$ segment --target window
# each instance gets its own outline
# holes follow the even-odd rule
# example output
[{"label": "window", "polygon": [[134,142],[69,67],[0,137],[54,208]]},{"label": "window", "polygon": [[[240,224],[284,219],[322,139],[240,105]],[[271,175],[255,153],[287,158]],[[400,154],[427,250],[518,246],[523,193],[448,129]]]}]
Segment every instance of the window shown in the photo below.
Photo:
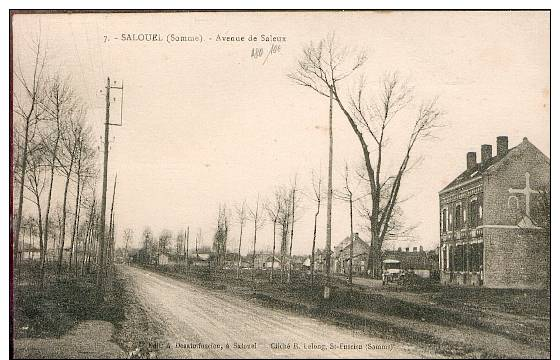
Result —
[{"label": "window", "polygon": [[462,215],[461,206],[462,205],[458,204],[455,209],[455,220],[454,218],[455,225],[455,229],[460,229],[462,226]]},{"label": "window", "polygon": [[479,216],[478,212],[479,208],[477,199],[473,199],[470,203],[469,214],[469,223],[470,227],[474,228],[474,227],[478,226],[478,220]]},{"label": "window", "polygon": [[442,231],[445,232],[447,231],[447,221],[448,223],[447,214],[447,209],[443,209],[442,218]]}]

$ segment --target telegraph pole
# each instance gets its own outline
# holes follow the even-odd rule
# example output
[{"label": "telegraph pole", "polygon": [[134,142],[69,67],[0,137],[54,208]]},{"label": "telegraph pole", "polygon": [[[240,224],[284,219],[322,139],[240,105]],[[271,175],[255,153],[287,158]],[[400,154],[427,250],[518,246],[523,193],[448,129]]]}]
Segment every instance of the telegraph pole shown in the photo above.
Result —
[{"label": "telegraph pole", "polygon": [[332,130],[333,89],[329,86],[330,95],[329,98],[329,154],[328,177],[327,204],[327,215],[326,238],[326,245],[325,249],[326,253],[326,271],[327,279],[323,294],[324,299],[330,299],[331,273],[331,239],[332,217],[332,198],[333,194],[332,183],[333,151],[333,128]]},{"label": "telegraph pole", "polygon": [[118,89],[123,90],[123,86],[119,87],[112,87],[110,83],[110,77],[107,78],[106,93],[106,114],[105,119],[104,150],[103,184],[102,189],[101,214],[100,213],[99,233],[98,264],[98,270],[96,280],[96,285],[102,293],[104,289],[104,280],[106,268],[106,263],[105,256],[106,252],[105,225],[107,185],[108,154],[109,152],[109,125],[122,126],[122,100],[121,103],[121,124],[110,124],[110,89]]}]

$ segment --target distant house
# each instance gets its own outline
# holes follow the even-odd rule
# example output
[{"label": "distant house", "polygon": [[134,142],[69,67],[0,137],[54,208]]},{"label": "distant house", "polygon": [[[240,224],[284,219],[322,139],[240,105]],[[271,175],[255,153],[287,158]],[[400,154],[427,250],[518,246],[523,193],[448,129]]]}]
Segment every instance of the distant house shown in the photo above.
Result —
[{"label": "distant house", "polygon": [[353,273],[364,273],[366,272],[369,249],[369,245],[359,237],[359,233],[355,233],[352,249],[351,248],[350,238],[349,236],[344,239],[337,245],[333,248],[332,262],[333,260],[332,271],[335,273],[344,274],[348,274],[350,270],[350,266],[351,250],[352,250],[352,263]]},{"label": "distant house", "polygon": [[546,216],[551,212],[538,205],[543,203],[543,192],[550,190],[550,160],[526,138],[518,145],[509,149],[507,136],[499,136],[497,140],[497,153],[493,157],[491,145],[481,145],[481,161],[477,163],[476,152],[467,152],[465,170],[439,192],[440,250],[441,282],[445,284],[476,285],[498,288],[510,287],[523,288],[540,288],[548,286],[550,275],[550,227],[546,225]]},{"label": "distant house", "polygon": [[160,253],[158,257],[158,265],[168,265],[169,263],[169,258],[167,254]]},{"label": "distant house", "polygon": [[[325,272],[326,270],[326,251],[323,249],[316,249],[315,253],[314,266],[314,271],[317,272]],[[311,263],[311,258],[309,263],[310,265]]]},{"label": "distant house", "polygon": [[391,250],[387,250],[383,252],[383,260],[398,260],[400,263],[400,268],[403,270],[408,270],[413,272],[417,275],[425,278],[429,277],[434,271],[438,270],[438,264],[437,257],[434,259],[433,252],[435,251],[425,252],[422,246],[417,246],[419,247],[405,248],[403,251],[402,247],[395,251]]},{"label": "distant house", "polygon": [[[268,252],[261,252],[256,254],[255,259],[255,268],[263,270],[268,270],[273,267],[272,266],[272,254]],[[277,255],[274,258],[274,269],[279,269],[280,267],[280,259]]]},{"label": "distant house", "polygon": [[210,253],[200,253],[198,254],[194,254],[194,256],[190,257],[189,256],[189,260],[190,264],[197,266],[210,266],[213,261],[214,257],[214,254]]},{"label": "distant house", "polygon": [[273,263],[273,258],[271,254],[270,256],[266,258],[265,262],[263,264],[263,269],[268,270],[272,268],[276,269],[280,269],[280,258],[279,258],[275,256],[274,258],[274,262]]},{"label": "distant house", "polygon": [[[434,257],[429,257],[429,252],[425,252],[422,247],[409,238],[405,240],[398,240],[392,239],[392,245],[397,244],[402,245],[394,250],[384,244],[384,249],[382,255],[383,260],[391,259],[400,261],[402,270],[411,270],[421,276],[428,277],[432,272],[438,268],[437,259],[434,263]],[[350,268],[350,237],[348,236],[335,246],[333,250],[331,269],[333,273],[344,274],[348,275]],[[354,237],[352,253],[352,260],[353,274],[367,274],[367,265],[370,247],[369,244],[360,238],[358,233],[354,233]],[[400,247],[406,244],[406,247]]]}]

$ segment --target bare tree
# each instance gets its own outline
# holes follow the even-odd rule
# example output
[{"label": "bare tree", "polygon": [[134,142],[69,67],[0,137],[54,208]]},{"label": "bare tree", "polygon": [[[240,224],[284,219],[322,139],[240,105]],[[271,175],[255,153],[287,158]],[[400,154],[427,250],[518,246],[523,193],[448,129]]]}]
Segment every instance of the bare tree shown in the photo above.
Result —
[{"label": "bare tree", "polygon": [[254,211],[252,208],[248,208],[249,216],[254,226],[253,250],[252,263],[252,272],[251,274],[253,283],[255,280],[255,270],[256,252],[257,232],[264,224],[264,220],[262,205],[260,202],[259,195],[257,198]]},{"label": "bare tree", "polygon": [[216,232],[214,237],[213,248],[216,254],[217,267],[222,269],[226,259],[227,253],[227,241],[229,226],[229,214],[226,205],[225,205],[220,205],[218,213],[217,226]]},{"label": "bare tree", "polygon": [[91,143],[91,129],[81,126],[78,138],[77,165],[74,172],[76,176],[76,197],[74,209],[74,221],[71,240],[70,269],[72,265],[72,253],[74,256],[74,263],[77,272],[77,264],[78,258],[77,249],[79,240],[80,217],[83,199],[84,187],[87,181],[91,179],[95,180],[95,152]]},{"label": "bare tree", "polygon": [[152,258],[155,252],[154,249],[155,248],[154,243],[154,237],[151,228],[148,226],[143,229],[142,235],[142,243],[143,241],[142,249],[143,257],[142,261],[147,264],[152,264]]},{"label": "bare tree", "polygon": [[314,172],[312,172],[312,183],[314,195],[313,199],[317,205],[314,220],[313,239],[312,244],[311,259],[310,263],[311,281],[312,287],[314,283],[314,278],[316,243],[317,223],[317,219],[320,212],[321,201],[324,195],[321,192],[321,185],[322,181],[321,172],[317,178]]},{"label": "bare tree", "polygon": [[282,207],[282,190],[279,188],[275,191],[273,200],[266,205],[269,220],[273,223],[273,244],[272,259],[270,277],[270,281],[273,282],[275,260],[276,252],[275,254],[276,246],[276,227],[278,222]]},{"label": "bare tree", "polygon": [[351,286],[353,282],[353,258],[354,254],[353,250],[354,242],[354,227],[353,208],[353,204],[356,199],[354,194],[352,188],[349,172],[348,164],[346,162],[345,166],[344,177],[344,186],[342,190],[337,192],[335,196],[339,199],[349,203],[350,234],[349,255],[348,284]]},{"label": "bare tree", "polygon": [[281,205],[279,215],[279,222],[281,231],[280,264],[280,282],[282,283],[284,279],[284,275],[286,271],[286,263],[287,255],[289,244],[288,245],[289,237],[289,232],[291,221],[291,191],[290,191],[284,187],[279,188],[280,192]]},{"label": "bare tree", "polygon": [[240,230],[238,250],[238,259],[236,277],[238,280],[240,276],[241,260],[241,246],[242,242],[243,228],[245,223],[248,219],[248,216],[246,207],[246,203],[244,200],[240,207],[236,208],[236,213],[238,222],[240,226]]},{"label": "bare tree", "polygon": [[42,262],[45,255],[43,240],[43,224],[41,202],[41,197],[47,181],[46,177],[47,173],[45,165],[44,152],[37,148],[37,151],[33,151],[28,154],[27,163],[28,161],[28,171],[26,174],[28,181],[24,183],[25,187],[32,195],[30,201],[35,204],[37,211],[37,226],[39,238],[40,258],[40,262]]},{"label": "bare tree", "polygon": [[[62,145],[60,153],[57,160],[61,167],[59,167],[65,178],[63,197],[62,214],[61,248],[59,253],[58,266],[58,270],[59,276],[62,270],[63,252],[65,243],[66,233],[67,205],[68,191],[71,177],[74,172],[74,165],[78,159],[78,151],[80,144],[83,131],[83,118],[84,114],[83,109],[76,109],[75,106],[78,106],[75,101],[68,110],[66,125],[61,135],[62,141]],[[73,243],[71,243],[70,256],[69,262],[71,267]],[[79,187],[77,190],[77,197],[79,200]]]},{"label": "bare tree", "polygon": [[[367,56],[363,53],[355,53],[344,47],[337,45],[333,34],[317,44],[312,43],[304,48],[302,57],[298,63],[297,70],[288,76],[298,84],[307,87],[324,96],[332,96],[350,125],[360,144],[366,168],[370,190],[371,210],[370,222],[371,232],[371,243],[368,261],[368,271],[378,278],[381,274],[381,248],[390,223],[403,179],[409,168],[411,156],[416,145],[422,140],[431,137],[433,129],[437,127],[442,113],[437,107],[436,99],[419,106],[413,119],[411,128],[400,165],[391,176],[382,176],[384,155],[388,141],[387,131],[399,113],[412,101],[412,89],[395,74],[389,74],[381,81],[381,94],[377,96],[367,94],[366,79],[362,76],[357,86],[350,94],[347,101],[339,91],[339,83],[348,77],[364,64]],[[381,202],[381,192],[385,186],[390,187],[389,196],[386,202]],[[400,132],[407,124],[400,123],[399,128]]]},{"label": "bare tree", "polygon": [[[38,105],[42,101],[44,81],[44,71],[46,60],[46,54],[41,45],[40,37],[33,45],[33,67],[30,77],[25,74],[19,59],[17,59],[17,66],[14,72],[17,83],[21,88],[21,92],[16,88],[13,94],[14,104],[14,113],[23,120],[23,132],[20,158],[18,175],[14,170],[14,176],[19,177],[20,181],[18,200],[18,208],[16,216],[14,244],[15,246],[15,255],[18,251],[19,239],[19,235],[21,224],[28,157],[29,144],[32,137],[31,130],[41,118],[41,110]],[[13,264],[17,265],[16,260]]]},{"label": "bare tree", "polygon": [[184,249],[184,256],[186,267],[186,272],[188,273],[190,267],[189,258],[189,244],[190,228],[188,225],[187,228],[185,235],[185,241],[186,241],[183,251]]},{"label": "bare tree", "polygon": [[161,232],[159,237],[158,254],[169,254],[169,246],[171,245],[172,233],[171,231],[167,229],[163,229]]},{"label": "bare tree", "polygon": [[95,232],[96,216],[96,208],[95,187],[92,187],[92,192],[90,209],[88,217],[86,224],[86,231],[83,248],[84,247],[82,260],[81,271],[81,275],[83,276],[85,271],[86,265],[86,259],[88,264],[88,272],[91,261],[91,251],[94,245]]},{"label": "bare tree", "polygon": [[[47,118],[52,126],[48,129],[49,133],[45,135],[45,139],[50,157],[50,178],[46,209],[45,221],[48,225],[49,220],[55,171],[58,163],[60,141],[64,131],[64,122],[69,114],[73,111],[75,98],[68,81],[63,81],[58,75],[51,78],[48,83],[43,101],[40,105],[44,109]],[[49,227],[47,226],[44,233],[45,241],[46,245],[48,241]],[[44,277],[44,262],[41,267],[41,276]]]},{"label": "bare tree", "polygon": [[186,232],[185,232],[182,230],[181,230],[177,232],[175,244],[175,252],[178,258],[181,254],[182,254],[185,247],[185,238]]},{"label": "bare tree", "polygon": [[290,237],[288,271],[287,282],[291,282],[292,268],[292,251],[294,232],[294,226],[297,220],[295,215],[301,201],[301,199],[297,185],[297,174],[294,178],[293,184],[291,184],[290,192],[291,200],[290,198],[291,208],[291,226]]},{"label": "bare tree", "polygon": [[126,228],[123,234],[125,242],[125,257],[126,255],[125,262],[127,264],[129,264],[129,256],[128,247],[129,243],[133,238],[133,230],[130,228]]}]

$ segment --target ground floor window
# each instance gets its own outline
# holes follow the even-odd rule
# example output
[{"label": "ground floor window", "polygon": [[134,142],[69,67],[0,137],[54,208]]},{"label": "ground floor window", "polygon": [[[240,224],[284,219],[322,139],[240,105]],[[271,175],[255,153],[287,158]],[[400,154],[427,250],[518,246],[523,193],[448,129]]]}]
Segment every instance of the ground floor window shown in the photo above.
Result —
[{"label": "ground floor window", "polygon": [[442,251],[443,270],[462,272],[460,271],[478,272],[483,270],[483,259],[484,245],[481,241],[480,243],[460,244],[449,247],[449,270],[447,267],[446,251]]},{"label": "ground floor window", "polygon": [[448,270],[447,261],[447,252],[448,248],[446,247],[445,246],[442,250],[442,255],[441,259],[442,263],[442,267],[443,271],[447,271]]}]

